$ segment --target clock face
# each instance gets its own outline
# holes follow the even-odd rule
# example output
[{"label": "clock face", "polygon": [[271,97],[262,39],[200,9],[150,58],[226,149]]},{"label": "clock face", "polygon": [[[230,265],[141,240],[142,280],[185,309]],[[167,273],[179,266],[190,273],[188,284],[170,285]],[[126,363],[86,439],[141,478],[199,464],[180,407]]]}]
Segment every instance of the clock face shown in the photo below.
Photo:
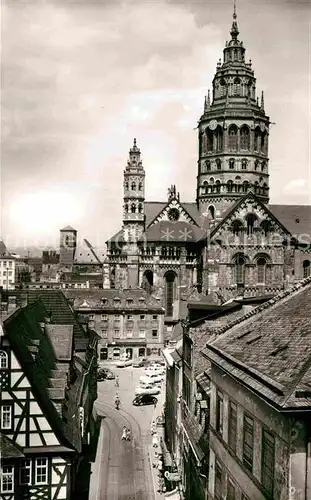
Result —
[{"label": "clock face", "polygon": [[171,208],[168,213],[168,216],[169,220],[173,221],[177,221],[179,218],[179,214],[180,216],[178,209],[176,208]]},{"label": "clock face", "polygon": [[209,127],[211,130],[215,130],[217,126],[217,121],[215,120],[211,120],[209,124]]}]

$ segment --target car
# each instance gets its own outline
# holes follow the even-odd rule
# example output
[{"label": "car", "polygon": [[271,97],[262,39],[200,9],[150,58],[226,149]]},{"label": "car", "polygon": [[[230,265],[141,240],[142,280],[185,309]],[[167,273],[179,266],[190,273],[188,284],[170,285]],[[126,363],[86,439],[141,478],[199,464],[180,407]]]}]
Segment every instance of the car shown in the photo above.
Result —
[{"label": "car", "polygon": [[104,369],[106,374],[106,379],[110,380],[114,380],[115,378],[115,374],[109,369]]},{"label": "car", "polygon": [[132,364],[132,360],[121,360],[116,363],[116,367],[121,368],[128,367],[126,366],[131,366]]},{"label": "car", "polygon": [[156,386],[150,384],[147,384],[143,385],[136,387],[135,391],[135,395],[141,395],[145,394],[156,395],[160,393],[160,388]]},{"label": "car", "polygon": [[150,376],[155,375],[164,376],[166,372],[166,371],[161,368],[147,368],[145,371],[146,376]]},{"label": "car", "polygon": [[163,379],[163,378],[161,375],[153,374],[149,376],[141,376],[139,380],[140,380],[140,382],[150,383],[156,385],[161,384]]},{"label": "car", "polygon": [[102,381],[106,379],[106,374],[105,370],[101,369],[98,369],[97,372],[97,381]]},{"label": "car", "polygon": [[135,368],[141,367],[145,366],[146,361],[145,361],[144,357],[143,359],[138,359],[133,362],[132,366]]},{"label": "car", "polygon": [[149,394],[142,394],[144,395],[139,395],[135,397],[132,403],[135,406],[140,406],[149,405],[153,404],[153,405],[157,403],[157,398]]}]

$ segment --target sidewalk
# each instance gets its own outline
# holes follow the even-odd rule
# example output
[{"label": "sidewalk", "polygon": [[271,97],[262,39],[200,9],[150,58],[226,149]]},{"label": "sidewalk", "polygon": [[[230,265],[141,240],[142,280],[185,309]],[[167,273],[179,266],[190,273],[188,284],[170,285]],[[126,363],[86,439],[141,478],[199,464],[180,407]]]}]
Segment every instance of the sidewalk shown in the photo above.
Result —
[{"label": "sidewalk", "polygon": [[[156,424],[158,418],[162,416],[164,411],[165,397],[165,385],[163,389],[158,398],[158,402],[154,412],[150,430],[150,444],[148,448],[149,461],[150,465],[150,473],[151,473],[154,490],[154,500],[164,500],[164,493],[160,492],[161,490],[161,481],[158,480],[161,478],[161,470],[158,469],[159,459],[159,455],[162,455],[161,445],[160,444],[161,438],[164,439],[164,426]],[[154,428],[155,434],[151,434]]]}]

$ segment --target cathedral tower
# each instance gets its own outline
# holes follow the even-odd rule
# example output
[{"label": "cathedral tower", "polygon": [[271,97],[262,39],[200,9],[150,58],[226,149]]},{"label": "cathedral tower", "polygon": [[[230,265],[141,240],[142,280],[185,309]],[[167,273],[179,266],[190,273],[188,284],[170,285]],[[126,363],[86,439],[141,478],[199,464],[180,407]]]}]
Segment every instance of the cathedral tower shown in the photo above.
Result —
[{"label": "cathedral tower", "polygon": [[220,215],[233,203],[247,192],[252,191],[266,204],[269,200],[268,147],[269,125],[269,117],[265,114],[263,92],[259,101],[256,95],[256,81],[251,61],[246,62],[243,42],[239,40],[236,10],[234,5],[233,21],[231,31],[231,39],[226,43],[223,53],[223,62],[219,60],[213,82],[213,91],[211,96],[209,90],[204,105],[204,112],[199,121],[198,127],[199,133],[199,151],[197,185],[197,204],[201,213],[205,213],[214,219],[216,212]]},{"label": "cathedral tower", "polygon": [[123,216],[123,232],[124,240],[129,243],[135,243],[141,236],[144,231],[145,214],[144,213],[145,187],[145,174],[140,155],[140,150],[137,146],[135,137],[134,139],[134,143],[129,152],[129,157],[127,165],[124,171],[124,193]]}]

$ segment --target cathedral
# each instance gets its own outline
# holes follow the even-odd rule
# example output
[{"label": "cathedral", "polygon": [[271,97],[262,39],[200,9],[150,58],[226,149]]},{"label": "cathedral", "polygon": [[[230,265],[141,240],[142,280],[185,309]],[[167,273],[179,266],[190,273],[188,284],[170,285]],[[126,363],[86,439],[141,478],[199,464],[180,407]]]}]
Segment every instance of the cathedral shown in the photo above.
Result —
[{"label": "cathedral", "polygon": [[269,203],[269,117],[266,113],[263,93],[258,98],[256,92],[256,80],[251,60],[246,60],[245,47],[240,39],[235,9],[229,38],[223,50],[223,59],[218,62],[212,84],[212,92],[205,97],[203,113],[198,122],[198,151],[196,196],[194,202],[182,202],[175,186],[169,188],[166,202],[148,202],[145,198],[145,173],[140,151],[135,138],[124,172],[123,221],[121,230],[107,241],[107,257],[104,267],[104,288],[143,288],[163,300],[166,318],[177,318],[179,298],[184,294],[199,294],[221,304],[234,297],[251,297],[276,293],[294,282],[310,276],[311,252],[311,206],[275,205]]}]

